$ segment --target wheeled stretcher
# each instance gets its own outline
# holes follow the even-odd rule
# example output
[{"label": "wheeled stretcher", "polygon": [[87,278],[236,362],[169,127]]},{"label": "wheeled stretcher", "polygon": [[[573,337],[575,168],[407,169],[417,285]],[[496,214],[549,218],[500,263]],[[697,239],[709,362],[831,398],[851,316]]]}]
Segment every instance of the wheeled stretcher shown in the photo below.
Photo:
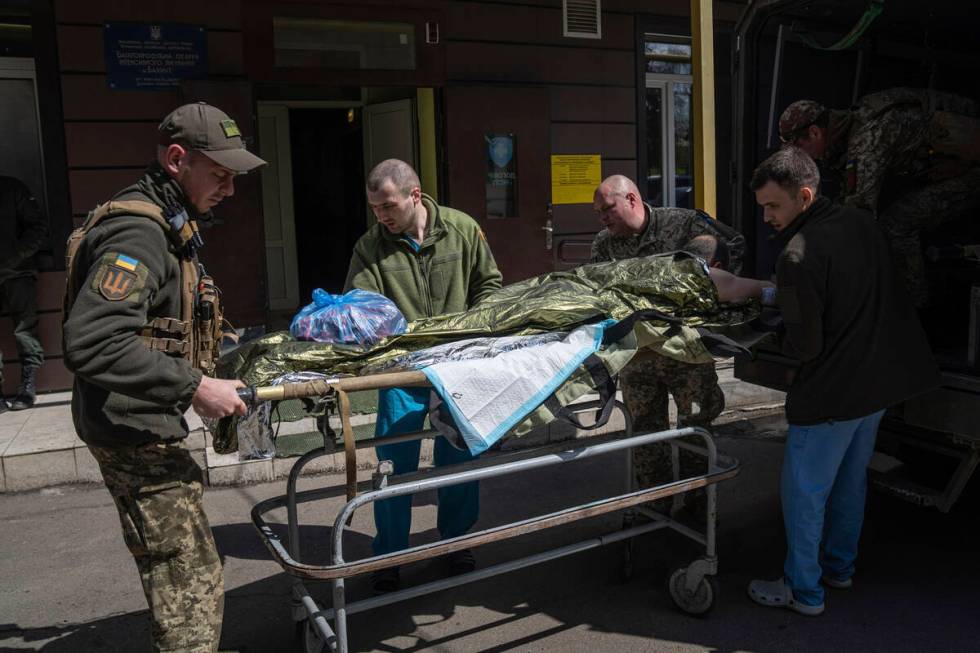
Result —
[{"label": "wheeled stretcher", "polygon": [[[292,615],[302,630],[303,651],[349,651],[348,616],[376,608],[509,572],[615,542],[630,542],[633,537],[656,530],[670,529],[704,546],[705,555],[670,574],[668,590],[676,606],[687,613],[705,614],[717,599],[717,559],[715,543],[716,484],[736,476],[739,462],[719,454],[709,433],[701,428],[684,428],[655,433],[633,434],[626,407],[616,402],[626,421],[624,434],[596,436],[504,453],[490,452],[482,458],[434,471],[393,476],[391,462],[380,460],[369,486],[359,486],[356,475],[359,449],[438,435],[432,430],[355,442],[351,421],[349,393],[399,387],[426,387],[429,383],[424,373],[412,371],[357,377],[324,379],[310,382],[244,389],[241,394],[249,401],[272,401],[315,396],[329,399],[340,418],[346,474],[346,502],[336,515],[328,544],[330,565],[305,563],[300,548],[298,504],[323,500],[336,491],[329,487],[299,492],[296,485],[303,469],[316,458],[337,452],[333,437],[324,428],[324,447],[306,453],[295,462],[287,479],[286,494],[257,503],[251,513],[254,525],[274,559],[293,580]],[[386,554],[355,560],[345,559],[344,534],[356,510],[377,501],[453,485],[550,467],[610,453],[621,452],[658,441],[672,445],[676,481],[659,486],[634,490],[631,467],[621,493],[549,513]],[[624,512],[623,528],[579,542],[371,598],[347,602],[345,581],[353,576],[438,557],[456,551],[528,534],[613,512]],[[705,487],[708,510],[703,533],[643,506],[654,500],[679,495]],[[677,448],[685,448],[705,457],[705,474],[677,479]],[[330,581],[331,605],[322,608],[307,589],[305,580]],[[286,508],[286,539],[266,521],[267,513]],[[600,402],[575,403],[572,410],[583,413],[599,409]],[[625,547],[624,573],[632,573],[632,547]],[[688,435],[702,439],[703,447],[680,440]],[[650,520],[639,524],[635,515],[643,514]]]}]

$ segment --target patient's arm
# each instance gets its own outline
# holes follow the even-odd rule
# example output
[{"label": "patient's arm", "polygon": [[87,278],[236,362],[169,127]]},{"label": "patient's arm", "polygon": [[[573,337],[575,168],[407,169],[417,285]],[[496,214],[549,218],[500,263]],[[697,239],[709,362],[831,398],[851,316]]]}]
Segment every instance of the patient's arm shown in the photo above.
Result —
[{"label": "patient's arm", "polygon": [[708,268],[709,275],[716,288],[720,302],[738,302],[753,298],[761,301],[763,297],[763,288],[776,288],[771,282],[739,277],[718,268]]}]

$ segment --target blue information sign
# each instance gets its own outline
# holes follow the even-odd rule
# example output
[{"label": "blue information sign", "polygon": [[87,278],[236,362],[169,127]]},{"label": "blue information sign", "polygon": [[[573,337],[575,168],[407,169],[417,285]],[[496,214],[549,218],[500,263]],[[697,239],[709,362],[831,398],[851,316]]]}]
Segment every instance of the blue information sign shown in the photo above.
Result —
[{"label": "blue information sign", "polygon": [[169,89],[178,86],[182,80],[204,77],[207,73],[206,31],[203,27],[173,24],[107,23],[104,29],[104,37],[107,81],[110,88],[117,89],[153,90]]},{"label": "blue information sign", "polygon": [[486,189],[486,211],[489,218],[517,217],[517,196],[516,147],[516,137],[513,133],[501,134],[486,133],[485,137],[487,158]]}]

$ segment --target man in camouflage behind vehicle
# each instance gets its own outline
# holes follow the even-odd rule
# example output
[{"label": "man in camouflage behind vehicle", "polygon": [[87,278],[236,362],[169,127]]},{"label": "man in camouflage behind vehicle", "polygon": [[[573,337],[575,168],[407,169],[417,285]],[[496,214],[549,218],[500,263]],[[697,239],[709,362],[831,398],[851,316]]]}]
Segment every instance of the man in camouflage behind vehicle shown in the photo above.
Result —
[{"label": "man in camouflage behind vehicle", "polygon": [[189,433],[183,414],[191,405],[203,417],[218,418],[247,411],[236,391],[241,382],[208,377],[221,337],[221,312],[216,291],[196,257],[202,243],[195,222],[234,191],[234,177],[266,163],[247,152],[235,121],[218,109],[200,102],[179,107],[161,122],[156,159],[138,181],[95,210],[69,241],[63,339],[66,366],[75,373],[72,407],[75,428],[98,463],[118,511],[126,544],[135,558],[150,610],[154,651],[215,652],[220,638],[223,610],[222,567],[202,504],[203,473],[182,443]]},{"label": "man in camouflage behind vehicle", "polygon": [[[592,262],[611,261],[681,250],[696,237],[704,235],[713,236],[727,247],[732,272],[739,271],[745,246],[744,236],[700,211],[676,208],[654,208],[643,202],[634,182],[619,174],[604,180],[595,190],[593,207],[599,215],[603,230],[598,233],[592,245]],[[719,386],[713,362],[694,365],[642,350],[620,374],[623,397],[632,417],[634,433],[664,431],[670,427],[668,394],[673,396],[677,409],[678,424],[708,427],[724,408],[724,395]],[[667,443],[656,443],[633,450],[634,473],[638,487],[648,487],[673,481],[671,446]],[[704,458],[681,449],[680,454],[680,472],[685,475],[704,474]],[[688,510],[700,519],[706,508],[703,492],[685,494]],[[661,501],[657,508],[663,512],[667,507],[667,501]]]},{"label": "man in camouflage behind vehicle", "polygon": [[975,102],[955,95],[926,89],[895,88],[866,95],[849,110],[829,109],[814,100],[799,100],[786,107],[779,120],[779,134],[783,143],[796,145],[842,179],[841,204],[871,210],[889,241],[896,267],[901,271],[913,301],[919,308],[927,304],[929,295],[925,278],[920,232],[963,217],[980,208],[980,123]]}]

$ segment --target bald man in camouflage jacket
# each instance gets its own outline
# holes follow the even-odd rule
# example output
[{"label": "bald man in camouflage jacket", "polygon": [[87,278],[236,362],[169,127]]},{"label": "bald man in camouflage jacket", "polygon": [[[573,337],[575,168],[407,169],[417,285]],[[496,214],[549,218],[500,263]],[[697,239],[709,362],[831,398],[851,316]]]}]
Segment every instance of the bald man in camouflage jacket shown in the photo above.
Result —
[{"label": "bald man in camouflage jacket", "polygon": [[[730,267],[733,272],[740,270],[746,240],[738,232],[699,211],[675,208],[654,208],[643,202],[634,182],[620,174],[604,180],[595,190],[593,207],[599,215],[603,230],[598,233],[592,245],[592,262],[618,260],[680,250],[695,237],[708,234],[725,243],[730,251]],[[668,394],[673,396],[677,409],[677,424],[708,427],[724,408],[724,399],[713,363],[692,365],[648,351],[641,351],[620,374],[624,400],[631,414],[634,432],[641,433],[667,430],[670,426],[668,408]],[[638,487],[648,487],[673,481],[673,472],[669,443],[656,443],[633,450],[634,473]],[[704,474],[704,459],[684,450],[680,450],[681,475]],[[704,493],[685,495],[689,510],[700,518],[705,512]],[[665,499],[656,507],[663,512],[669,506]]]}]

